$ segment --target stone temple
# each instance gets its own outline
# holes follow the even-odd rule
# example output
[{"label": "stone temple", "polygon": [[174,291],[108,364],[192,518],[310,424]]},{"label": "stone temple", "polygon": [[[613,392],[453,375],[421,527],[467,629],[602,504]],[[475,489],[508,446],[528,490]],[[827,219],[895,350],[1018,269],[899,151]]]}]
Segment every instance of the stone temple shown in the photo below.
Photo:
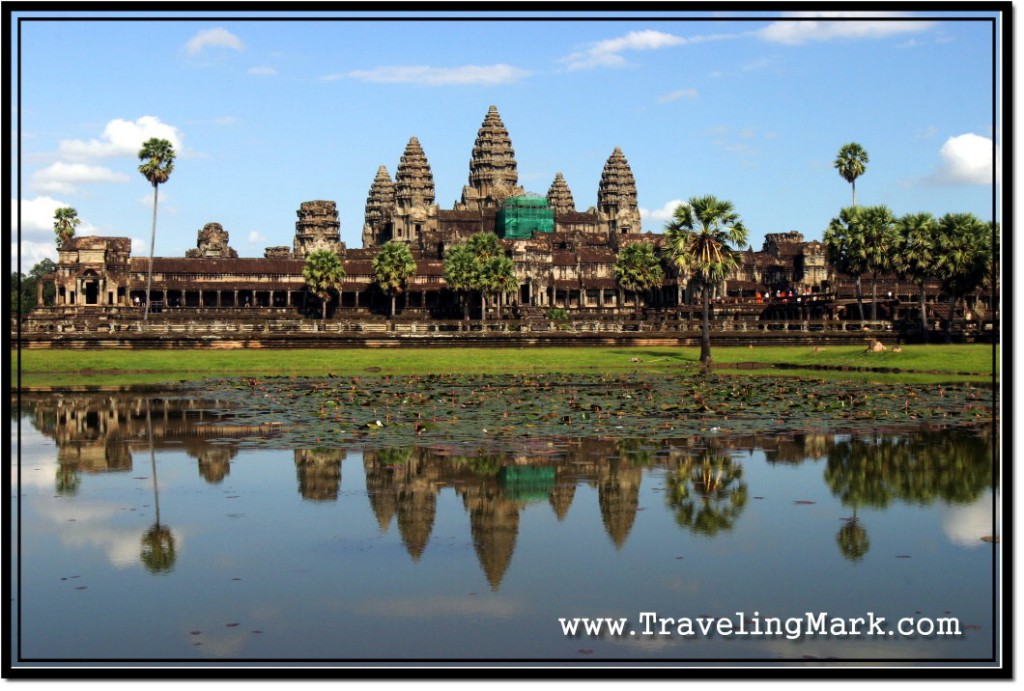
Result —
[{"label": "stone temple", "polygon": [[[292,246],[266,247],[263,258],[242,258],[230,247],[228,231],[213,221],[198,231],[197,245],[182,258],[154,257],[150,305],[158,320],[187,320],[191,324],[244,312],[251,321],[312,319],[320,316],[319,301],[307,290],[302,272],[306,256],[321,248],[340,254],[347,276],[328,306],[331,320],[370,320],[388,315],[389,299],[375,283],[371,263],[380,246],[391,241],[408,244],[418,266],[399,302],[401,319],[454,320],[462,317],[457,294],[447,288],[443,277],[445,250],[481,232],[496,233],[515,265],[519,289],[507,295],[488,317],[539,319],[556,307],[575,317],[605,323],[611,330],[642,308],[655,310],[662,319],[690,320],[695,306],[686,280],[667,262],[663,284],[643,294],[634,294],[618,286],[614,268],[619,249],[631,242],[649,242],[661,254],[664,237],[658,232],[643,232],[636,181],[623,149],[614,146],[602,169],[597,190],[580,194],[559,171],[544,197],[527,194],[519,183],[516,157],[510,135],[496,107],[490,105],[471,148],[467,183],[451,209],[439,207],[429,157],[416,136],[410,138],[392,174],[382,163],[371,179],[366,199],[361,248],[349,248],[341,241],[338,211],[333,200],[312,200],[299,204]],[[831,319],[844,317],[854,292],[853,281],[829,268],[822,244],[793,231],[767,234],[760,252],[748,247],[738,268],[716,291],[721,314],[748,321],[775,318]],[[148,257],[131,257],[129,238],[85,236],[70,239],[59,248],[58,269],[38,283],[38,306],[28,320],[28,331],[105,328],[113,331],[138,320],[139,305],[144,304]],[[892,276],[883,278],[881,291],[888,299],[881,309],[886,319],[897,319],[896,304],[915,304],[917,288]],[[43,286],[49,282],[56,286],[55,305],[43,305]],[[977,313],[994,309],[982,295],[974,301]],[[932,304],[938,319],[943,308],[936,289]],[[768,295],[801,298],[792,302],[768,301]],[[590,197],[597,203],[581,210],[576,200]]]}]

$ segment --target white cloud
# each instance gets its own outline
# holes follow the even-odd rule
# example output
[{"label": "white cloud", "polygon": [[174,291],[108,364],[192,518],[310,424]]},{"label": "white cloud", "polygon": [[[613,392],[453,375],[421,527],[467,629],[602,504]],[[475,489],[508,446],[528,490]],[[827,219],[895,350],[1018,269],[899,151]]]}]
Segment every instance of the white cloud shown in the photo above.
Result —
[{"label": "white cloud", "polygon": [[247,70],[248,74],[259,76],[276,76],[278,72],[276,68],[264,66],[258,66],[256,67],[252,67]]},{"label": "white cloud", "polygon": [[658,103],[666,103],[681,99],[697,99],[699,94],[696,88],[687,88],[674,91],[668,94],[662,96],[657,99]]},{"label": "white cloud", "polygon": [[513,83],[530,76],[530,72],[505,64],[486,66],[475,66],[471,65],[452,68],[444,68],[425,66],[391,66],[379,67],[372,70],[357,70],[341,74],[324,75],[323,80],[330,81],[346,78],[351,78],[364,81],[382,83],[410,83],[434,86],[485,84],[486,85]]},{"label": "white cloud", "polygon": [[590,43],[582,50],[573,53],[559,60],[570,71],[600,67],[619,67],[627,64],[622,53],[629,51],[657,50],[663,48],[736,38],[741,37],[742,33],[728,34],[713,34],[683,37],[652,30],[631,32],[621,37]]},{"label": "white cloud", "polygon": [[181,150],[184,136],[176,127],[162,122],[156,116],[143,116],[134,121],[119,119],[111,120],[105,127],[101,138],[87,141],[77,140],[62,140],[59,145],[60,155],[77,160],[92,158],[125,157],[135,157],[144,142],[154,137],[168,140],[176,150]]},{"label": "white cloud", "polygon": [[584,50],[573,53],[561,60],[569,70],[587,69],[597,67],[615,67],[625,64],[625,59],[620,53],[633,50],[654,50],[686,43],[687,39],[677,36],[653,30],[630,32],[624,36],[597,42],[592,44]]},{"label": "white cloud", "polygon": [[222,47],[229,48],[240,51],[244,49],[244,45],[238,37],[225,29],[217,27],[213,29],[201,30],[191,39],[185,44],[185,51],[190,55],[197,55],[208,47]]},{"label": "white cloud", "polygon": [[19,249],[21,254],[21,272],[27,275],[31,268],[44,259],[49,259],[56,262],[58,258],[55,242],[22,241],[21,243],[11,243],[11,255],[12,271],[17,270],[17,262]]},{"label": "white cloud", "polygon": [[43,169],[31,174],[31,186],[40,191],[62,194],[74,194],[81,184],[115,183],[125,182],[129,180],[128,176],[101,166],[95,166],[79,163],[66,163],[58,161]]},{"label": "white cloud", "polygon": [[[967,184],[978,185],[993,184],[993,141],[989,138],[970,133],[948,138],[939,151],[941,161],[931,178],[932,182],[940,184]],[[998,157],[995,164],[999,165]]]},{"label": "white cloud", "polygon": [[905,13],[891,12],[819,11],[787,13],[787,19],[773,23],[756,32],[760,38],[769,42],[796,45],[811,41],[828,41],[838,39],[876,39],[924,31],[933,26],[933,22],[907,19],[900,22],[899,18],[912,16]]},{"label": "white cloud", "polygon": [[262,234],[257,231],[251,231],[248,236],[248,243],[255,244],[263,243],[267,240]]},{"label": "white cloud", "polygon": [[647,221],[661,223],[671,220],[677,207],[685,203],[683,200],[675,199],[664,204],[661,208],[651,210],[640,207],[640,213],[642,221]]},{"label": "white cloud", "polygon": [[[52,235],[53,231],[54,213],[57,208],[72,206],[68,203],[46,196],[42,196],[32,199],[21,199],[21,231],[23,235],[27,233],[38,233],[45,232]],[[18,229],[18,199],[12,199],[11,210],[11,228]]]}]

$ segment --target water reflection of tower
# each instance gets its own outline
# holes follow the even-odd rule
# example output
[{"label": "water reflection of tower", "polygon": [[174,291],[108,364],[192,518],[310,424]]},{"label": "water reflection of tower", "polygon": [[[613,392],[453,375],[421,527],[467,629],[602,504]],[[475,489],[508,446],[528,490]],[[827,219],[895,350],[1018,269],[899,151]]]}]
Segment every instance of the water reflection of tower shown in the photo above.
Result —
[{"label": "water reflection of tower", "polygon": [[345,449],[299,449],[294,451],[294,455],[300,495],[306,500],[315,501],[333,501],[337,500],[341,479],[341,463],[347,455]]},{"label": "water reflection of tower", "polygon": [[482,478],[480,483],[463,487],[460,492],[465,506],[470,515],[471,534],[475,551],[492,590],[497,591],[511,561],[515,548],[519,523],[519,504],[503,495],[493,478]]},{"label": "water reflection of tower", "polygon": [[599,478],[598,482],[599,504],[603,522],[606,530],[616,547],[621,549],[635,521],[639,502],[639,492],[642,476],[642,469],[619,460],[604,463],[599,466]]},{"label": "water reflection of tower", "polygon": [[430,539],[436,515],[437,495],[441,485],[439,465],[428,458],[428,450],[421,448],[411,449],[364,450],[364,466],[366,474],[367,488],[372,508],[382,530],[386,530],[393,516],[397,515],[399,533],[407,551],[414,560],[420,559]]}]

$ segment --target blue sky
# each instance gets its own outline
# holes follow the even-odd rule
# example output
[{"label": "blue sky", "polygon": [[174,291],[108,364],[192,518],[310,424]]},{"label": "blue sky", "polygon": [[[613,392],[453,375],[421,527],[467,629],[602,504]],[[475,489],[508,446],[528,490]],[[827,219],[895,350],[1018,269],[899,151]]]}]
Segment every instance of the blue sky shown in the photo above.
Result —
[{"label": "blue sky", "polygon": [[259,257],[266,246],[291,245],[300,203],[323,198],[338,203],[343,242],[360,248],[365,199],[379,165],[393,175],[410,136],[419,138],[433,171],[440,207],[450,208],[468,182],[470,151],[490,104],[497,106],[513,142],[522,187],[544,195],[558,171],[564,174],[580,211],[595,204],[601,168],[617,146],[622,148],[637,181],[644,230],[659,231],[678,201],[709,193],[733,202],[758,250],[766,233],[798,230],[808,239],[820,239],[829,222],[851,199],[851,189],[831,165],[841,145],[855,140],[871,155],[867,171],[856,183],[859,204],[886,204],[896,213],[969,211],[989,220],[993,206],[993,143],[1002,144],[994,112],[994,31],[991,13],[837,16],[764,13],[565,15],[563,21],[464,20],[434,14],[427,20],[377,12],[380,21],[357,21],[324,11],[298,22],[299,14],[227,15],[134,13],[132,21],[111,21],[111,15],[16,14],[12,87],[12,168],[12,267],[20,240],[23,272],[44,256],[54,259],[53,209],[73,205],[83,221],[79,233],[132,237],[135,254],[148,254],[153,189],[137,171],[138,146],[151,135],[170,139],[179,153],[170,181],[161,186],[156,255],[183,256],[205,223],[220,222],[240,256]]}]

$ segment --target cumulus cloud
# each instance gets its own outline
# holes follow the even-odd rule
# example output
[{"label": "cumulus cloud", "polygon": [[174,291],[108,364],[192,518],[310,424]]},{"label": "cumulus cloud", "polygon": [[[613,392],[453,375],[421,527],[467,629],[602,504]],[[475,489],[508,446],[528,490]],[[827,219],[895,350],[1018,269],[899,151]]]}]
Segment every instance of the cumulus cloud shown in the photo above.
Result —
[{"label": "cumulus cloud", "polygon": [[[48,196],[40,196],[32,199],[23,199],[20,206],[21,216],[21,224],[20,228],[23,235],[30,233],[41,233],[53,234],[54,214],[57,208],[71,206],[70,204]],[[12,199],[11,208],[11,228],[18,228],[18,199]]]},{"label": "cumulus cloud", "polygon": [[786,13],[787,19],[772,23],[755,33],[765,41],[792,45],[841,39],[876,39],[921,32],[932,27],[934,23],[930,21],[913,20],[909,14],[897,12],[810,11]]},{"label": "cumulus cloud", "polygon": [[251,231],[248,236],[248,242],[252,244],[257,244],[265,242],[266,238],[262,234],[257,231]]},{"label": "cumulus cloud", "polygon": [[62,156],[76,160],[92,158],[127,157],[135,157],[144,142],[154,137],[168,140],[176,150],[181,150],[183,143],[183,135],[176,127],[162,122],[157,116],[143,116],[134,121],[115,119],[107,123],[100,138],[86,141],[80,140],[62,140],[59,144],[59,152]]},{"label": "cumulus cloud", "polygon": [[31,177],[31,186],[39,191],[63,194],[73,194],[78,190],[79,186],[84,184],[115,183],[125,182],[129,180],[128,176],[101,166],[97,166],[80,163],[67,163],[58,161],[43,169],[34,172]]},{"label": "cumulus cloud", "polygon": [[641,219],[646,222],[654,222],[660,224],[671,220],[677,207],[686,203],[682,200],[676,199],[668,202],[658,209],[652,209],[640,208]]},{"label": "cumulus cloud", "polygon": [[220,47],[229,48],[240,51],[244,49],[244,45],[240,39],[235,35],[223,28],[219,28],[201,30],[186,43],[185,50],[188,54],[193,56],[200,53],[208,47]]},{"label": "cumulus cloud", "polygon": [[697,99],[699,94],[696,88],[687,88],[685,89],[680,89],[664,95],[657,99],[658,103],[666,103],[682,99]]},{"label": "cumulus cloud", "polygon": [[356,70],[345,73],[327,75],[321,79],[327,81],[349,78],[376,83],[408,83],[432,86],[465,85],[488,85],[512,83],[522,80],[530,75],[528,71],[505,64],[478,66],[471,65],[449,68],[422,66],[384,66],[369,70]]},{"label": "cumulus cloud", "polygon": [[992,184],[994,179],[998,182],[998,175],[993,176],[993,141],[986,137],[971,133],[948,138],[939,151],[941,161],[931,178],[932,182],[940,184],[958,184],[979,185]]}]

